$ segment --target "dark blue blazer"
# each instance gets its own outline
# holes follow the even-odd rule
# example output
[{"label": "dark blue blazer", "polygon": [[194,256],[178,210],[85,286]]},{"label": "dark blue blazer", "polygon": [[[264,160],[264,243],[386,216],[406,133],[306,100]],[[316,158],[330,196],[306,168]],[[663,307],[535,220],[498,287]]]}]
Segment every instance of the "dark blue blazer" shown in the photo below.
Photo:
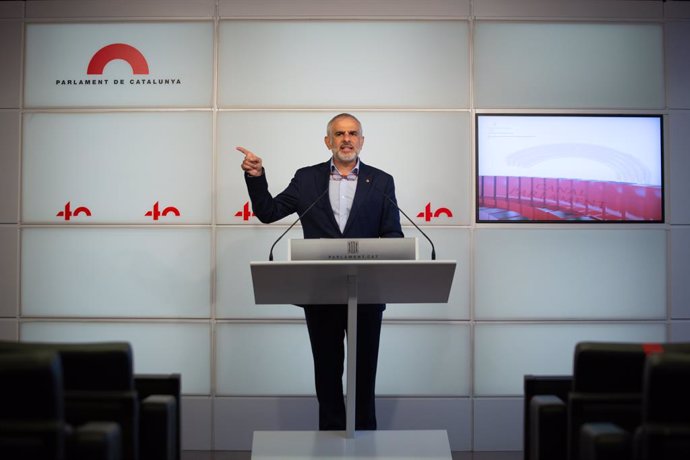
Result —
[{"label": "dark blue blazer", "polygon": [[328,192],[330,176],[330,161],[302,168],[297,171],[286,189],[274,197],[269,193],[265,170],[263,176],[253,177],[244,174],[254,213],[262,223],[274,222],[294,213],[301,215],[319,196],[323,195],[312,209],[301,218],[304,238],[358,238],[403,237],[399,212],[385,196],[396,202],[394,181],[392,176],[383,171],[360,162],[357,186],[350,214],[343,233],[341,232],[332,210]]}]

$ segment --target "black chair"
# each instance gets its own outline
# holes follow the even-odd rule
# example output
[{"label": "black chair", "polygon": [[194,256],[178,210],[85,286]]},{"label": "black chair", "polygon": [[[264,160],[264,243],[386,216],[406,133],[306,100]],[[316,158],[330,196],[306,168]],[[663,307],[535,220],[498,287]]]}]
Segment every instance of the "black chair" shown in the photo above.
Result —
[{"label": "black chair", "polygon": [[587,342],[576,345],[574,361],[573,380],[573,388],[568,398],[568,459],[579,460],[579,444],[580,429],[584,424],[594,422],[614,423],[626,430],[633,430],[641,421],[643,374],[647,347],[643,344],[617,343],[600,343]]},{"label": "black chair", "polygon": [[580,431],[583,425],[589,423],[612,423],[626,431],[634,430],[640,423],[642,407],[642,385],[645,361],[649,352],[673,351],[690,353],[690,344],[659,344],[583,342],[575,347],[572,387],[565,398],[561,395],[549,398],[532,396],[528,413],[529,423],[525,428],[528,432],[530,449],[526,454],[530,460],[570,459],[580,460]]},{"label": "black chair", "polygon": [[61,358],[64,376],[64,395],[65,417],[69,424],[79,425],[92,420],[101,420],[114,422],[120,426],[122,439],[122,459],[127,460],[179,460],[179,392],[175,395],[150,395],[140,398],[136,390],[131,345],[123,342],[74,344],[10,342],[2,341],[0,345],[0,353],[12,352],[17,353],[41,350],[57,352]]},{"label": "black chair", "polygon": [[690,354],[666,353],[649,357],[646,364],[643,403],[643,422],[634,434],[634,456],[636,460],[671,460],[690,459]]},{"label": "black chair", "polygon": [[69,425],[64,418],[63,373],[59,354],[43,350],[30,353],[8,353],[0,354],[0,452],[4,458],[88,460],[120,460],[120,429],[117,424],[106,422],[92,422],[76,427]]},{"label": "black chair", "polygon": [[[646,361],[643,388],[642,417],[640,424],[633,432],[625,430],[613,423],[583,425],[580,439],[581,460],[685,460],[690,458],[690,355],[677,353],[664,353],[649,356]],[[614,451],[618,456],[611,456]]]}]

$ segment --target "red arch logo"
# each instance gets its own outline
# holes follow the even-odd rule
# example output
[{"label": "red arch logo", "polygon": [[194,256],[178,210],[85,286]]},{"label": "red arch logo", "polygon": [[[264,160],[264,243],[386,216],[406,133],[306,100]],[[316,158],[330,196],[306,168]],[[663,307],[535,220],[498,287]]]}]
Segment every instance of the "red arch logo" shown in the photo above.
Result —
[{"label": "red arch logo", "polygon": [[119,59],[126,61],[131,67],[134,74],[149,74],[149,69],[148,64],[144,56],[140,51],[128,44],[117,43],[105,46],[96,52],[91,59],[88,66],[87,74],[94,75],[102,75],[105,67],[110,62]]}]

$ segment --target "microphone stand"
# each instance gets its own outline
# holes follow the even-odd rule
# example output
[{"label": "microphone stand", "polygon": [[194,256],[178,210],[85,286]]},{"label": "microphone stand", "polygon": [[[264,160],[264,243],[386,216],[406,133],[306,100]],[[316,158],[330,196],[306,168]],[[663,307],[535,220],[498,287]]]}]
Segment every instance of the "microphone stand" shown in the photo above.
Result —
[{"label": "microphone stand", "polygon": [[431,260],[436,260],[436,256],[435,249],[434,245],[432,241],[420,227],[400,208],[388,195],[384,193],[384,197],[401,213],[402,213],[405,218],[425,237],[430,244],[432,249],[431,252]]},{"label": "microphone stand", "polygon": [[313,206],[315,206],[321,199],[329,190],[327,187],[317,198],[317,199],[312,202],[302,214],[300,214],[296,220],[277,238],[273,244],[270,249],[269,256],[269,261],[274,261],[273,252],[274,248],[277,243],[295,226],[297,222],[311,210]]}]

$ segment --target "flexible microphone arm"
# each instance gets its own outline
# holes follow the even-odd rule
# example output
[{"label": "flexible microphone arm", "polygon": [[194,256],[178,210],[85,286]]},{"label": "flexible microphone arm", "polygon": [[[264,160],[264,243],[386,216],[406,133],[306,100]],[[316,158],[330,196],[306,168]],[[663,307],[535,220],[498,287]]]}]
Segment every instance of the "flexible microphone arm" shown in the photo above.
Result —
[{"label": "flexible microphone arm", "polygon": [[329,190],[329,186],[312,202],[302,214],[300,214],[296,220],[277,238],[273,244],[270,249],[269,258],[269,262],[274,260],[273,254],[273,250],[276,245],[296,224],[304,216],[319,202],[324,195],[326,195]]},{"label": "flexible microphone arm", "polygon": [[434,245],[432,241],[426,234],[397,204],[394,200],[392,200],[388,194],[382,192],[383,196],[401,213],[402,213],[405,218],[427,239],[431,246],[431,260],[436,260],[436,256],[435,249]]}]

